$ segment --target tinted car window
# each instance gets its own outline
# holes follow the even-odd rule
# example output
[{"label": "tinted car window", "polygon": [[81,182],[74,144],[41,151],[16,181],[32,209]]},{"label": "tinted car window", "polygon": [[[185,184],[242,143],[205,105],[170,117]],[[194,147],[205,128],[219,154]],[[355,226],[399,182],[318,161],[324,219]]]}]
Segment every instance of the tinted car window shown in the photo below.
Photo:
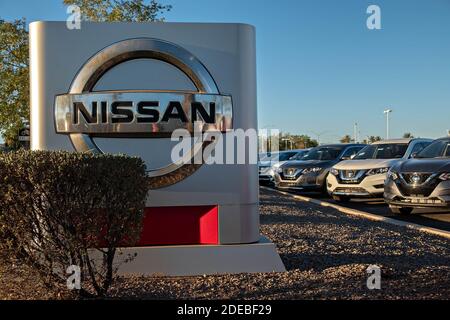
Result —
[{"label": "tinted car window", "polygon": [[309,151],[301,151],[299,152],[294,156],[289,160],[302,160],[304,157],[308,152]]},{"label": "tinted car window", "polygon": [[450,157],[450,141],[446,140],[436,140],[427,147],[420,152],[417,156],[417,158],[427,158],[446,157]]},{"label": "tinted car window", "polygon": [[342,156],[343,157],[347,157],[345,158],[349,157],[349,158],[357,154],[361,149],[361,147],[351,147],[353,148],[348,148],[344,153]]},{"label": "tinted car window", "polygon": [[416,143],[411,152],[411,156],[413,154],[417,154],[422,151],[425,147],[429,145],[431,143],[422,142],[420,143]]},{"label": "tinted car window", "polygon": [[265,154],[261,159],[260,157],[260,161],[272,161],[278,159],[279,153],[277,152],[273,152],[275,153],[271,153]]},{"label": "tinted car window", "polygon": [[408,148],[408,144],[377,144],[375,145],[370,145],[362,149],[353,159],[357,160],[374,159],[389,159],[402,158],[405,154]]},{"label": "tinted car window", "polygon": [[333,160],[337,159],[342,152],[344,148],[345,147],[319,147],[311,150],[302,160]]},{"label": "tinted car window", "polygon": [[296,152],[282,152],[284,153],[280,153],[279,158],[278,160],[281,161],[286,161],[290,159],[291,158],[296,155]]}]

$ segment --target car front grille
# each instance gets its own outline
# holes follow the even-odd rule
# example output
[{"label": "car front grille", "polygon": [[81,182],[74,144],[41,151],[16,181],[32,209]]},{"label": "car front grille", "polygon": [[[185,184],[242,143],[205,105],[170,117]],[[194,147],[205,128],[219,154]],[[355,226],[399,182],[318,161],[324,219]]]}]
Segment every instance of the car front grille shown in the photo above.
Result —
[{"label": "car front grille", "polygon": [[368,193],[365,189],[356,187],[346,187],[348,188],[343,187],[339,187],[334,190],[335,193],[352,194],[366,194]]},{"label": "car front grille", "polygon": [[284,168],[281,173],[281,178],[284,180],[297,180],[303,170],[296,168]]},{"label": "car front grille", "polygon": [[402,173],[400,181],[396,183],[399,190],[403,196],[411,197],[424,198],[429,197],[433,192],[437,186],[440,182],[436,174],[426,173]]},{"label": "car front grille", "polygon": [[425,198],[415,197],[417,198],[411,197],[412,198],[399,197],[397,196],[392,200],[408,204],[427,204],[429,205],[434,204],[438,205],[440,204],[444,204],[446,203],[438,198]]},{"label": "car front grille", "polygon": [[277,187],[282,188],[300,188],[301,186],[294,182],[281,182],[279,183],[278,183]]},{"label": "car front grille", "polygon": [[407,184],[414,185],[420,185],[425,183],[432,175],[432,173],[402,173],[401,175],[406,182]]},{"label": "car front grille", "polygon": [[338,179],[339,183],[344,184],[357,184],[361,183],[364,178],[367,171],[368,170],[339,170]]}]

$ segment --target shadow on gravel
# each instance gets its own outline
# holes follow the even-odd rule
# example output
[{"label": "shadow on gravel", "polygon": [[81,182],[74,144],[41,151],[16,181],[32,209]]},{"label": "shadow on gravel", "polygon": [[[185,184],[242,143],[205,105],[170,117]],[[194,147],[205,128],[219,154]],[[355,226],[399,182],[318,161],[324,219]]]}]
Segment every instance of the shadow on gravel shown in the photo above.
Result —
[{"label": "shadow on gravel", "polygon": [[[307,215],[296,215],[277,213],[270,214],[265,214],[261,215],[261,225],[276,224],[298,224],[302,223],[315,224],[337,224],[342,218],[334,215],[330,215],[322,214],[315,216],[311,213]],[[342,224],[342,222],[339,223]]]},{"label": "shadow on gravel", "polygon": [[449,248],[449,242],[445,239],[406,229],[401,227],[345,215],[332,208],[322,207],[309,203],[292,200],[286,196],[278,195],[269,191],[261,194],[261,224],[264,230],[277,245],[280,254],[287,269],[305,271],[311,270],[318,271],[348,265],[368,265],[373,264],[386,266],[401,272],[426,267],[450,266]]},{"label": "shadow on gravel", "polygon": [[380,265],[400,271],[406,272],[410,270],[424,267],[445,266],[449,266],[450,262],[448,257],[432,254],[421,256],[389,255],[350,254],[349,253],[341,254],[319,254],[297,253],[281,253],[280,255],[287,270],[293,270],[308,271],[306,270],[322,271],[326,269],[346,265],[358,264],[369,265]]}]

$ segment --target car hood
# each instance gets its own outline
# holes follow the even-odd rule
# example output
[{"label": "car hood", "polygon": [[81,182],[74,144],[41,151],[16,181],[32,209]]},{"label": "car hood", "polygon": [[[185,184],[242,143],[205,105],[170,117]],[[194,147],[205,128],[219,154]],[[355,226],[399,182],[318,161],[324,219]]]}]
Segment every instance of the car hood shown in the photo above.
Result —
[{"label": "car hood", "polygon": [[260,161],[258,164],[259,167],[262,168],[275,167],[279,167],[285,163],[287,162],[285,161]]},{"label": "car hood", "polygon": [[272,162],[270,161],[260,161],[258,164],[259,167],[270,167],[272,166]]},{"label": "car hood", "polygon": [[413,159],[402,162],[397,164],[394,168],[396,171],[403,172],[422,172],[433,173],[450,172],[450,158],[434,158],[432,159]]},{"label": "car hood", "polygon": [[396,163],[402,160],[398,159],[368,159],[366,160],[349,160],[343,161],[334,166],[335,169],[342,170],[356,170],[373,169],[378,168],[391,167]]},{"label": "car hood", "polygon": [[274,163],[272,167],[274,168],[278,168],[280,167],[288,161],[278,161],[280,162],[276,162],[275,165]]},{"label": "car hood", "polygon": [[330,161],[312,160],[303,161],[305,160],[300,160],[296,161],[288,161],[280,167],[285,168],[301,168],[301,169],[317,167],[324,168],[331,167],[335,162],[334,160]]}]

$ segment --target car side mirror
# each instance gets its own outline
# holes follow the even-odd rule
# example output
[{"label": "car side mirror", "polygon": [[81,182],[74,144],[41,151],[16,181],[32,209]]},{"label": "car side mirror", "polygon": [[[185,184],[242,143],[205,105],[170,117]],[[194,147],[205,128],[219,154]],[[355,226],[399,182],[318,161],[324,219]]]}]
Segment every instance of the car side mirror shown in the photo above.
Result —
[{"label": "car side mirror", "polygon": [[419,153],[415,152],[411,154],[410,158],[414,159],[417,158],[418,154]]},{"label": "car side mirror", "polygon": [[345,156],[341,157],[342,162],[343,161],[346,160],[350,160],[353,158],[350,156]]}]

